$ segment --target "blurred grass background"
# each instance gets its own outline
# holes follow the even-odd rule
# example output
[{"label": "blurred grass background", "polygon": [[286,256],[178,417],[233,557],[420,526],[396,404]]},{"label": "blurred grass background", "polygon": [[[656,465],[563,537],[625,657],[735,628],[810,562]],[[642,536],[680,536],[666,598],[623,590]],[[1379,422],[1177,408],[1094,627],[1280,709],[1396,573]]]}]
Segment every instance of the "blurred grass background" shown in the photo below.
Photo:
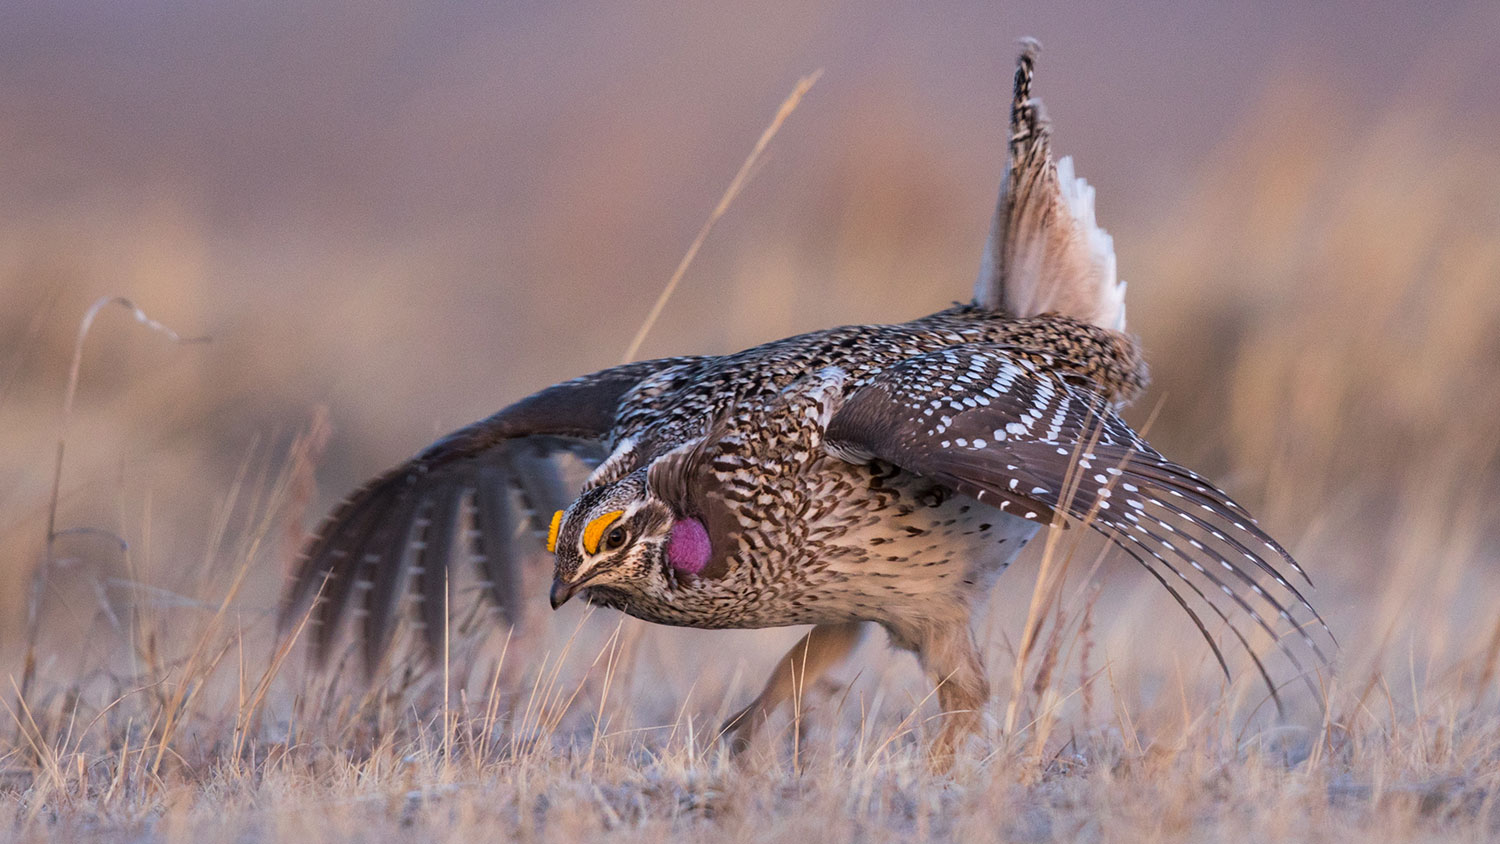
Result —
[{"label": "blurred grass background", "polygon": [[[109,614],[146,600],[166,631],[190,629],[201,607],[120,585],[134,582],[216,606],[261,507],[250,494],[286,465],[288,447],[324,406],[333,427],[304,520],[314,519],[354,483],[411,454],[435,436],[558,379],[616,363],[687,244],[784,93],[808,70],[826,70],[695,263],[642,354],[721,352],[836,323],[907,320],[968,296],[999,180],[1014,37],[1035,34],[1044,44],[1038,85],[1054,121],[1056,145],[1095,186],[1156,382],[1128,416],[1138,424],[1160,406],[1150,437],[1165,453],[1218,479],[1303,559],[1351,665],[1400,666],[1412,683],[1446,682],[1500,632],[1500,77],[1500,11],[1492,4],[1130,4],[770,3],[749,8],[663,3],[328,3],[233,6],[159,1],[112,5],[65,1],[6,5],[0,26],[0,616],[0,659],[15,664],[29,579],[40,558],[59,412],[77,320],[97,296],[122,293],[185,335],[212,334],[211,346],[175,347],[108,312],[89,337],[64,477],[59,525],[104,527],[130,541],[128,557],[97,538],[73,537],[43,608],[47,636],[41,675],[61,684],[94,666],[115,670],[131,649]],[[1187,624],[1155,623],[1177,609],[1145,579],[1125,569],[1107,581],[1112,659],[1143,649],[1157,669],[1208,658]],[[273,540],[260,549],[236,605],[252,619],[273,607],[291,543]],[[672,634],[647,640],[657,665],[702,662],[702,654],[785,634]],[[1019,629],[1032,568],[1001,580],[998,626]],[[666,676],[667,697],[691,687],[692,673]],[[779,649],[755,646],[751,663],[767,665]]]}]

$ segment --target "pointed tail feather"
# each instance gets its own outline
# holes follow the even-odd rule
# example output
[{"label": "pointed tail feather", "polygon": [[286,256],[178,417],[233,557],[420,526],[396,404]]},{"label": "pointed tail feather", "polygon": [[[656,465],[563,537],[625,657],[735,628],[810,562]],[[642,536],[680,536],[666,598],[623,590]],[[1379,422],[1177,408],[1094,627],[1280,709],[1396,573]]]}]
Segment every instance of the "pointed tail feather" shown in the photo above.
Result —
[{"label": "pointed tail feather", "polygon": [[1024,38],[1015,73],[1006,169],[989,238],[975,289],[975,303],[1019,318],[1049,312],[1065,314],[1117,332],[1125,329],[1125,284],[1117,279],[1112,237],[1096,224],[1094,212],[1094,189],[1076,175],[1070,157],[1054,162],[1050,149],[1050,127],[1040,100],[1030,95],[1039,43]]}]

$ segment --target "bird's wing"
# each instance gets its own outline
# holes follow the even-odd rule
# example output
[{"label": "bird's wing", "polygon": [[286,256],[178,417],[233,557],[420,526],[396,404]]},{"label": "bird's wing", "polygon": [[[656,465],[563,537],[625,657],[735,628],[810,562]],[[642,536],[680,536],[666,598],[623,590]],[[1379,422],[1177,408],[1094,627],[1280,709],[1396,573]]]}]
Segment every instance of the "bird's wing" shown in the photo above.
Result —
[{"label": "bird's wing", "polygon": [[[492,599],[510,621],[518,620],[524,605],[520,589],[526,558],[534,557],[553,511],[567,507],[580,485],[569,480],[569,458],[591,467],[604,458],[604,439],[611,429],[622,397],[645,380],[690,359],[665,359],[624,365],[555,385],[521,400],[487,418],[447,435],[407,462],[365,483],[333,510],[307,545],[280,608],[283,628],[312,607],[314,657],[323,662],[336,640],[342,619],[352,612],[361,616],[366,665],[375,666],[391,640],[401,601],[409,587],[413,591],[428,646],[435,649],[441,645],[448,574],[455,560],[473,559]],[[468,542],[457,536],[462,523],[471,526]]]},{"label": "bird's wing", "polygon": [[887,369],[851,393],[829,423],[826,436],[829,451],[854,459],[877,458],[933,479],[1018,517],[1047,522],[1062,513],[1062,521],[1081,520],[1100,532],[1151,572],[1192,617],[1227,673],[1224,657],[1198,610],[1206,606],[1250,654],[1274,696],[1276,687],[1234,615],[1241,614],[1270,636],[1297,670],[1305,675],[1292,643],[1305,644],[1320,661],[1327,662],[1312,633],[1327,626],[1282,569],[1306,576],[1293,558],[1226,494],[1205,479],[1159,455],[1095,394],[1051,377],[1001,347],[980,345],[939,351],[908,359]]}]

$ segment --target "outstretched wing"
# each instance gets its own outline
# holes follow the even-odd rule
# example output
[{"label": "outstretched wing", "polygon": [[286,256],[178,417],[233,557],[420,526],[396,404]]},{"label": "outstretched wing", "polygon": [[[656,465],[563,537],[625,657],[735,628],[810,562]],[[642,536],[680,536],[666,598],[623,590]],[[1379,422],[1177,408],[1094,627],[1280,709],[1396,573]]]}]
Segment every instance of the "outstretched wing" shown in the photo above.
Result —
[{"label": "outstretched wing", "polygon": [[885,370],[851,394],[829,423],[826,440],[835,453],[880,458],[1022,518],[1048,522],[1057,514],[1092,525],[1152,573],[1190,615],[1228,674],[1225,658],[1199,612],[1204,607],[1224,622],[1232,636],[1247,650],[1274,697],[1277,688],[1234,614],[1269,634],[1299,673],[1306,675],[1292,642],[1303,642],[1320,661],[1327,661],[1309,626],[1328,627],[1282,569],[1306,575],[1284,548],[1258,527],[1246,511],[1207,480],[1159,455],[1096,394],[1048,376],[1000,347],[979,345],[944,350],[909,359]]},{"label": "outstretched wing", "polygon": [[[677,358],[632,363],[549,387],[435,442],[417,456],[366,483],[335,508],[309,542],[281,606],[282,626],[301,615],[316,596],[312,612],[315,658],[324,661],[337,638],[342,619],[352,611],[361,616],[366,665],[373,666],[388,647],[405,593],[412,590],[427,643],[435,651],[441,644],[448,573],[455,560],[473,559],[492,599],[510,621],[519,619],[524,604],[520,592],[524,561],[537,549],[551,513],[570,504],[579,486],[568,481],[568,458],[593,466],[605,457],[603,440],[612,428],[621,397],[644,380],[691,359]],[[471,528],[466,541],[457,534],[465,523]]]}]

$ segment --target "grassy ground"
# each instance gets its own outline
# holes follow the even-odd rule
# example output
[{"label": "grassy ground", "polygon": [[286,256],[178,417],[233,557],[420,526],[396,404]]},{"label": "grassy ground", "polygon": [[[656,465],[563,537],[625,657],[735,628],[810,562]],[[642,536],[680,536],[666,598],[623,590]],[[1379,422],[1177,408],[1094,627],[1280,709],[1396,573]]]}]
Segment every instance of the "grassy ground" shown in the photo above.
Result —
[{"label": "grassy ground", "polygon": [[[352,666],[318,675],[275,637],[269,610],[303,526],[321,510],[313,474],[333,461],[349,466],[349,430],[332,436],[299,405],[230,414],[228,400],[180,407],[169,373],[212,388],[218,362],[110,327],[90,341],[143,359],[94,361],[97,417],[83,407],[69,446],[91,480],[64,485],[68,524],[102,522],[131,541],[124,555],[96,535],[68,536],[40,604],[42,648],[27,690],[19,643],[44,491],[17,483],[7,494],[4,716],[0,716],[0,840],[155,841],[573,839],[607,833],[618,840],[1368,840],[1494,840],[1500,829],[1500,530],[1500,153],[1456,113],[1420,103],[1358,127],[1326,121],[1324,97],[1280,93],[1246,119],[1178,203],[1147,223],[1113,225],[1131,295],[1130,314],[1154,364],[1156,387],[1135,412],[1164,452],[1219,479],[1305,562],[1319,588],[1311,595],[1344,645],[1322,703],[1291,690],[1287,717],[1274,718],[1246,665],[1226,684],[1192,627],[1152,582],[1112,558],[1087,579],[1096,546],[1082,545],[1034,649],[1016,672],[1017,644],[1042,562],[1034,551],[1002,579],[983,630],[997,692],[986,733],[948,775],[931,772],[923,750],[937,712],[915,667],[873,635],[833,683],[811,689],[741,764],[724,758],[713,728],[746,698],[799,631],[711,633],[649,629],[640,638],[616,616],[568,608],[511,637],[480,623],[459,583],[447,657],[429,671],[398,661],[366,688]],[[922,223],[892,211],[879,225],[861,209],[832,237],[849,251],[834,278],[871,275],[871,300],[851,306],[859,318],[905,318],[890,293],[909,269],[891,232]],[[726,265],[722,288],[740,312],[785,299],[816,263],[775,230],[750,235],[756,248]],[[9,397],[14,450],[49,454],[58,390]],[[266,394],[305,360],[300,354],[251,355],[241,346],[225,392]],[[38,305],[14,333],[27,355],[65,360],[73,317]],[[350,333],[393,331],[406,300],[375,290]],[[182,434],[196,424],[266,433],[230,458]],[[272,316],[254,324],[266,349],[295,343],[307,323],[279,324],[274,302],[257,302]],[[122,442],[169,442],[126,470],[109,463]],[[383,398],[342,410],[377,425]],[[386,255],[342,256],[378,275]],[[157,278],[162,263],[145,256],[134,271]],[[339,388],[366,395],[372,377]]]}]

